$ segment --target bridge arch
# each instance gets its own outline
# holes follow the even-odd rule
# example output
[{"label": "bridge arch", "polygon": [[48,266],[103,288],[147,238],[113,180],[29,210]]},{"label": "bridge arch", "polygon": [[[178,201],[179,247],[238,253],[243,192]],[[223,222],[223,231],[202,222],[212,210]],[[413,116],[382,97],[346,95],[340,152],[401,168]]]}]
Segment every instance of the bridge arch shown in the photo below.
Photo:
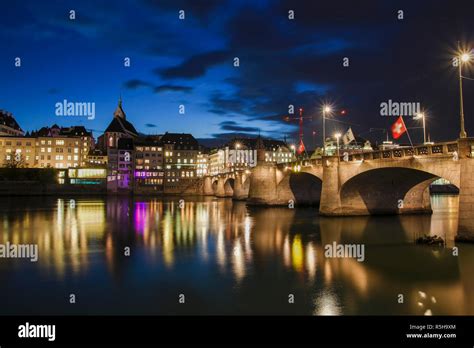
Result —
[{"label": "bridge arch", "polygon": [[278,199],[281,203],[286,205],[290,200],[299,205],[316,205],[320,202],[322,186],[322,181],[316,174],[309,172],[293,172],[289,171],[280,181],[277,186],[277,195]]},{"label": "bridge arch", "polygon": [[235,183],[235,179],[232,177],[228,177],[230,178],[225,179],[224,184],[224,189],[226,198],[227,197],[232,197],[234,192]]},{"label": "bridge arch", "polygon": [[[386,167],[374,168],[360,172],[343,182],[340,189],[340,202],[341,210],[349,215],[413,213],[431,212],[429,186],[435,180],[441,177],[442,172],[435,173],[423,170],[419,168],[410,168],[398,166],[396,167]],[[442,177],[456,184],[455,178],[450,178]]]}]

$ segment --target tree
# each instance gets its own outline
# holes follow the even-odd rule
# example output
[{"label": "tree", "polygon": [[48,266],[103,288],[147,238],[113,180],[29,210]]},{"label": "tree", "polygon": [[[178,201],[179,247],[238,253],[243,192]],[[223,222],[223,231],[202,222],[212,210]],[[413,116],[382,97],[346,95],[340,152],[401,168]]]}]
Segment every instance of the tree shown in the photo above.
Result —
[{"label": "tree", "polygon": [[26,165],[25,161],[21,153],[16,153],[14,156],[10,155],[10,157],[9,159],[5,159],[4,163],[4,167],[9,168],[24,168]]}]

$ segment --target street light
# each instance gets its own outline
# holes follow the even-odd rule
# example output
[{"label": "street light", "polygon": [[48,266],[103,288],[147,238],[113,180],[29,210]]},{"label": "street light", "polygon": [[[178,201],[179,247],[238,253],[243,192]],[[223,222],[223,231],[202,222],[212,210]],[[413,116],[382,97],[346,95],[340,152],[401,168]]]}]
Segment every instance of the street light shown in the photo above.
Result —
[{"label": "street light", "polygon": [[326,135],[325,124],[326,114],[330,113],[332,110],[331,106],[327,105],[323,105],[323,156],[327,155],[326,154],[326,143],[325,145]]},{"label": "street light", "polygon": [[337,149],[336,147],[337,152],[338,162],[340,161],[339,144],[339,140],[341,136],[341,133],[336,133],[334,136],[336,137],[337,143]]},{"label": "street light", "polygon": [[296,157],[296,152],[295,154],[296,149],[295,145],[291,145],[290,147],[293,152],[293,156]]},{"label": "street light", "polygon": [[422,119],[423,129],[423,138],[424,142],[422,143],[426,144],[426,129],[425,116],[424,112],[419,112],[421,113],[417,113],[415,119]]},{"label": "street light", "polygon": [[460,138],[466,138],[467,134],[465,130],[464,120],[463,101],[462,80],[462,64],[464,63],[468,63],[471,59],[471,54],[469,53],[464,52],[459,54],[459,60],[458,64],[459,68],[459,79],[460,101]]}]

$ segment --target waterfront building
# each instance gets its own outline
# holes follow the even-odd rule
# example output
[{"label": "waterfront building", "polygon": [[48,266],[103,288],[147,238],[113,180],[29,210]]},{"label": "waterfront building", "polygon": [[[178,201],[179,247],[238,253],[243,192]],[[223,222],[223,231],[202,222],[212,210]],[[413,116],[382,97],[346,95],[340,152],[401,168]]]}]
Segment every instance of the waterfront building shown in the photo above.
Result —
[{"label": "waterfront building", "polygon": [[119,193],[132,191],[133,187],[134,153],[134,145],[133,140],[138,137],[138,133],[132,123],[129,122],[122,106],[122,101],[120,97],[116,110],[114,111],[113,118],[103,134],[98,139],[98,147],[107,157],[107,189],[111,192]]},{"label": "waterfront building", "polygon": [[87,166],[92,167],[102,167],[106,168],[108,163],[108,157],[106,153],[102,150],[99,148],[95,148],[90,150],[87,156],[86,161]]},{"label": "waterfront building", "polygon": [[86,130],[83,126],[61,127],[54,125],[51,127],[44,127],[37,131],[21,136],[16,136],[6,135],[0,136],[0,166],[38,168],[62,168],[77,167],[86,165],[87,155],[94,144],[92,134]]},{"label": "waterfront building", "polygon": [[106,129],[103,135],[99,136],[98,141],[99,148],[103,149],[107,155],[110,149],[116,150],[118,147],[118,143],[119,139],[124,138],[130,138],[132,139],[138,137],[138,133],[132,123],[128,121],[125,113],[122,107],[122,102],[121,98],[120,98],[112,120]]},{"label": "waterfront building", "polygon": [[35,158],[36,154],[36,138],[29,136],[0,136],[0,167],[18,167],[33,168],[37,167]]},{"label": "waterfront building", "polygon": [[0,110],[0,136],[23,136],[24,132],[19,125],[12,114],[12,113],[8,112],[4,110]]},{"label": "waterfront building", "polygon": [[86,185],[101,186],[105,188],[106,181],[107,175],[106,168],[71,168],[63,170],[59,170],[58,175],[58,184],[81,185]]},{"label": "waterfront building", "polygon": [[180,192],[193,184],[197,176],[196,172],[198,155],[200,152],[200,148],[198,142],[191,134],[183,133],[170,133],[166,132],[160,139],[164,148],[164,170],[165,174],[164,189],[170,192]]},{"label": "waterfront building", "polygon": [[146,137],[138,138],[134,140],[134,191],[138,193],[157,192],[163,192],[164,168],[164,148],[159,136],[148,136]]},{"label": "waterfront building", "polygon": [[[236,171],[249,170],[257,165],[257,142],[258,138],[235,138],[221,148],[213,150],[209,156],[209,174],[214,175],[227,173],[231,173]],[[283,163],[288,163],[294,161],[294,155],[285,142],[271,139],[261,139],[265,150],[265,162],[269,162],[278,164]]]},{"label": "waterfront building", "polygon": [[107,189],[109,192],[120,193],[128,193],[132,191],[134,178],[133,174],[134,168],[134,148],[133,139],[129,138],[119,138],[116,148],[110,150],[108,155],[107,182]]},{"label": "waterfront building", "polygon": [[209,155],[206,150],[202,149],[199,151],[197,155],[196,176],[198,177],[202,177],[208,175],[209,165]]},{"label": "waterfront building", "polygon": [[212,149],[209,154],[208,157],[208,174],[212,176],[218,175],[220,173],[224,173],[225,171],[225,154],[224,150],[220,149]]},{"label": "waterfront building", "polygon": [[83,126],[61,127],[54,125],[51,127],[44,127],[37,131],[32,132],[31,136],[35,138],[36,151],[35,158],[35,166],[39,168],[65,168],[87,166],[87,157],[94,144],[92,133],[86,130]]}]

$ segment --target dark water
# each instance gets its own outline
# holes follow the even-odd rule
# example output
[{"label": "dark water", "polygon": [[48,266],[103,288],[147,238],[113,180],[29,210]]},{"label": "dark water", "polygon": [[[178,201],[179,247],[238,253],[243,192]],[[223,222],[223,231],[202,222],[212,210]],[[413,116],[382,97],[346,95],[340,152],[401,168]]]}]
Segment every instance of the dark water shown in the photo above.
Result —
[{"label": "dark water", "polygon": [[[178,199],[128,198],[76,198],[72,205],[69,198],[0,198],[0,243],[38,243],[39,259],[36,263],[23,259],[0,259],[0,314],[296,314],[319,315],[394,314],[474,314],[474,244],[457,244],[460,256],[453,256],[452,248],[457,227],[457,197],[433,196],[434,214],[413,216],[330,218],[317,217],[316,208],[257,208],[227,199],[203,198],[186,199],[184,207],[179,208]],[[324,246],[333,242],[365,245],[365,261],[359,262],[353,258],[325,258]],[[448,240],[445,248],[414,245],[415,238],[426,233],[437,234]],[[185,304],[178,304],[178,294],[185,294]],[[69,294],[76,295],[76,304],[69,304]],[[124,256],[124,247],[130,247],[131,256]],[[295,296],[294,304],[288,304],[289,293]],[[398,303],[399,294],[403,295],[404,303]]]}]

